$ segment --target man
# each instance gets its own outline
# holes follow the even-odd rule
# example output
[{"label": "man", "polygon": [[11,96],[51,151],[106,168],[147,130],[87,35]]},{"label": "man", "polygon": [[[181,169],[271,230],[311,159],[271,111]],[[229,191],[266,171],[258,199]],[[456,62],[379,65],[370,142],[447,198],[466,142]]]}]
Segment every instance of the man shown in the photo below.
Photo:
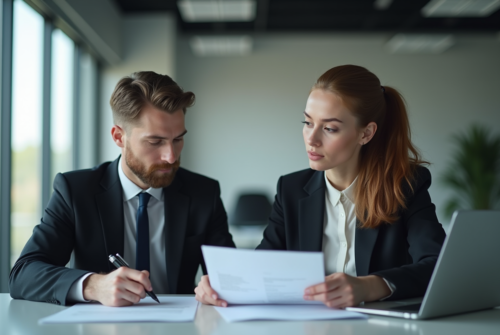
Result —
[{"label": "man", "polygon": [[[40,223],[35,228],[21,255],[10,273],[10,293],[13,298],[43,301],[64,305],[82,301],[98,301],[107,306],[124,306],[133,304],[145,297],[145,290],[157,293],[193,294],[195,276],[199,265],[205,270],[200,247],[204,244],[235,247],[228,230],[227,217],[220,196],[220,190],[218,182],[179,167],[185,129],[184,120],[186,109],[194,103],[195,95],[191,92],[184,92],[170,77],[150,72],[139,72],[121,80],[113,92],[110,103],[113,111],[114,125],[111,130],[112,139],[121,149],[122,155],[116,160],[91,169],[58,174],[54,181],[54,191]],[[121,254],[131,267],[115,270],[108,258],[108,254]],[[65,267],[71,257],[71,268]]]}]

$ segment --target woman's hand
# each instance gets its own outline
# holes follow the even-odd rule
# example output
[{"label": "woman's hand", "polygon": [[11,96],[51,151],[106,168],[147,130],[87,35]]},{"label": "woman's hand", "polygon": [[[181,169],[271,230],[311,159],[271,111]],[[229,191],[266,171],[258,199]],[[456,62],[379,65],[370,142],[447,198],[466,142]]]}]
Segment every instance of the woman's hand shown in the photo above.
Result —
[{"label": "woman's hand", "polygon": [[334,308],[342,308],[356,306],[363,302],[373,301],[381,299],[390,295],[391,291],[386,283],[381,277],[373,275],[361,277],[354,277],[341,273],[335,273],[325,277],[325,282],[320,284],[309,287],[305,290],[304,299],[311,300],[322,301],[326,306]]},{"label": "woman's hand", "polygon": [[223,307],[227,307],[227,302],[221,299],[219,299],[217,294],[211,287],[208,275],[203,275],[198,285],[194,291],[196,295],[195,299],[204,304],[208,304]]}]

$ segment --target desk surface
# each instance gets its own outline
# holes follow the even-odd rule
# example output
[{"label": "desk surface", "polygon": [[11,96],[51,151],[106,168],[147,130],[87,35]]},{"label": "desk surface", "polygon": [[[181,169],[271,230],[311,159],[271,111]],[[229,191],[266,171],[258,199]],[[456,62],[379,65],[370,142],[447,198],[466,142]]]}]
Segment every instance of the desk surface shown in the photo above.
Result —
[{"label": "desk surface", "polygon": [[371,317],[367,320],[351,320],[294,322],[280,321],[259,321],[232,323],[226,323],[214,308],[204,305],[199,307],[194,323],[143,323],[97,324],[41,325],[36,324],[40,318],[53,314],[66,308],[57,305],[18,300],[14,300],[7,294],[0,294],[0,333],[21,335],[48,334],[52,335],[67,334],[127,335],[146,334],[157,334],[210,335],[214,334],[243,335],[272,335],[279,334],[296,335],[350,334],[371,335],[412,334],[416,335],[443,334],[466,335],[500,334],[500,308],[425,321],[414,321],[385,317]]}]

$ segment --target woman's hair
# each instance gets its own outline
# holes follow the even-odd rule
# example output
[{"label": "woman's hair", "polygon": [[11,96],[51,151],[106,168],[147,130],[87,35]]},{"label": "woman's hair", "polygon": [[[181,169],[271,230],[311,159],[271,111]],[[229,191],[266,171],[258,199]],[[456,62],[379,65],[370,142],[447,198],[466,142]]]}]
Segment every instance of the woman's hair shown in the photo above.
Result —
[{"label": "woman's hair", "polygon": [[411,141],[411,135],[408,117],[404,100],[400,93],[394,88],[386,86],[382,87],[378,78],[372,73],[363,67],[352,65],[336,66],[327,71],[317,80],[312,89],[321,89],[338,95],[346,106],[357,119],[359,127],[364,127],[369,123],[374,121],[377,125],[377,130],[373,138],[361,148],[359,170],[355,191],[356,214],[362,228],[374,228],[384,223],[394,223],[398,218],[398,210],[406,207],[403,180],[411,187],[415,169],[418,164],[429,164],[422,160],[418,151]]},{"label": "woman's hair", "polygon": [[146,104],[150,104],[159,109],[168,113],[173,113],[182,109],[185,113],[187,108],[193,106],[195,99],[195,95],[191,92],[184,92],[171,77],[150,71],[145,71],[141,72],[136,72],[129,76],[122,78],[117,84],[110,100],[110,104],[113,112],[113,117],[115,124],[125,127],[135,123],[141,111]]}]

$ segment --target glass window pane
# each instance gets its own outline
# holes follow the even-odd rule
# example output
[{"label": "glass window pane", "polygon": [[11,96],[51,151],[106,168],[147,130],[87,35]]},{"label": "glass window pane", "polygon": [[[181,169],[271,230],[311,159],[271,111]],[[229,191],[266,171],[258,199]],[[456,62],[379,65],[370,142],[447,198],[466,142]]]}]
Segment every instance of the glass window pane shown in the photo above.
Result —
[{"label": "glass window pane", "polygon": [[13,32],[13,52],[12,141],[12,221],[11,266],[17,258],[31,235],[34,226],[39,223],[41,211],[41,154],[42,132],[42,93],[43,29],[44,21],[42,17],[24,2],[20,0],[15,0],[14,5]]},{"label": "glass window pane", "polygon": [[51,113],[51,150],[52,156],[51,167],[52,171],[51,176],[52,181],[57,173],[72,170],[72,142],[73,126],[72,122],[73,116],[73,84],[74,42],[60,30],[56,29],[53,33],[52,38],[52,68]]},{"label": "glass window pane", "polygon": [[79,166],[75,167],[79,169],[84,168],[90,168],[96,165],[96,132],[96,92],[97,74],[98,68],[95,60],[89,53],[82,52],[80,59],[80,104],[78,125],[80,128],[80,136],[78,152],[79,156]]}]

